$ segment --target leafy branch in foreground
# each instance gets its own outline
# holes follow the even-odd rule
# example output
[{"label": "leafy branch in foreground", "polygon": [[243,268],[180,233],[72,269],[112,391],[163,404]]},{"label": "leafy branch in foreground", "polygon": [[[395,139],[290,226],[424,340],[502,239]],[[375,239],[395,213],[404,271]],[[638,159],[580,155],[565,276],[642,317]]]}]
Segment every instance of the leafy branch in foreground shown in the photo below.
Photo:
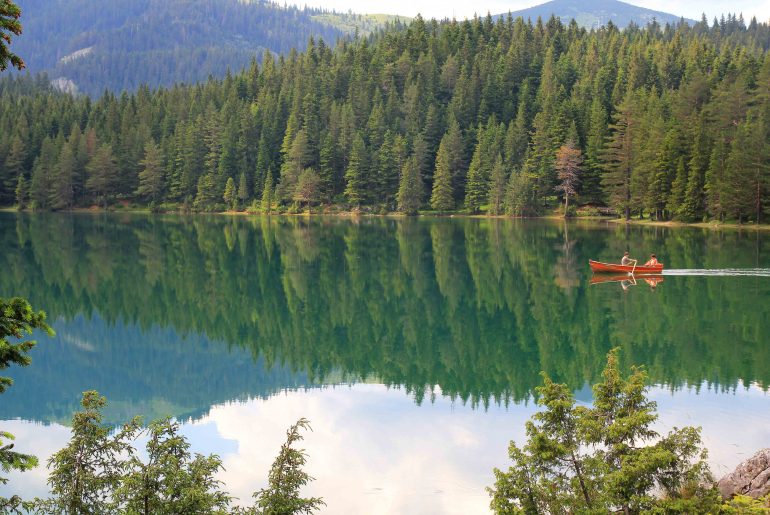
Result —
[{"label": "leafy branch in foreground", "polygon": [[528,441],[522,448],[511,442],[508,451],[513,464],[507,471],[495,470],[496,482],[489,490],[492,497],[491,508],[497,513],[606,513],[616,511],[628,514],[651,510],[663,513],[704,513],[719,510],[721,501],[706,462],[706,451],[701,447],[700,430],[692,427],[676,428],[663,437],[651,428],[657,418],[655,402],[646,398],[646,372],[636,367],[625,379],[619,371],[616,349],[609,353],[602,381],[594,386],[594,404],[590,407],[577,405],[571,391],[564,384],[556,384],[543,374],[545,384],[538,388],[538,403],[546,409],[536,414],[526,427]]},{"label": "leafy branch in foreground", "polygon": [[[12,365],[27,366],[32,361],[28,354],[37,342],[30,340],[12,343],[9,338],[20,340],[27,334],[31,334],[35,329],[39,329],[53,336],[53,331],[45,322],[46,316],[44,312],[34,312],[26,300],[19,298],[14,298],[9,300],[0,299],[0,370],[5,370]],[[14,451],[14,436],[10,433],[0,430],[0,469],[4,474],[13,470],[24,471],[36,466],[38,462],[37,457]],[[21,499],[14,495],[11,499],[0,498],[0,510],[4,513],[15,511],[22,505]],[[0,376],[0,393],[5,392],[13,383],[12,378]],[[7,478],[0,476],[0,484],[7,484]]]},{"label": "leafy branch in foreground", "polygon": [[240,513],[247,515],[273,515],[310,514],[326,504],[320,497],[302,498],[299,494],[300,489],[314,479],[302,469],[306,462],[306,453],[301,449],[294,448],[294,444],[304,439],[299,430],[312,430],[308,420],[303,417],[287,430],[287,438],[271,468],[268,479],[268,488],[255,492],[256,506],[244,509]]},{"label": "leafy branch in foreground", "polygon": [[25,64],[21,58],[10,51],[9,48],[13,35],[19,36],[22,32],[22,27],[19,21],[21,14],[19,7],[9,0],[0,0],[0,71],[6,70],[9,62],[12,67],[21,70],[25,68]]}]

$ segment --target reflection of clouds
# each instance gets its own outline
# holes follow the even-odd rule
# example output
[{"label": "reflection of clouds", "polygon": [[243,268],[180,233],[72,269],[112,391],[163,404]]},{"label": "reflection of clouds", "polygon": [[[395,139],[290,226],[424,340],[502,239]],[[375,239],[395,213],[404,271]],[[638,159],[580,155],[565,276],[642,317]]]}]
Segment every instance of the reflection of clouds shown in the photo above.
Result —
[{"label": "reflection of clouds", "polygon": [[[265,486],[268,470],[285,438],[286,429],[303,416],[310,420],[314,431],[306,433],[302,445],[308,453],[307,471],[317,479],[304,490],[303,495],[322,496],[328,505],[323,513],[380,513],[459,514],[487,512],[489,500],[484,488],[493,482],[492,467],[508,468],[507,447],[510,439],[523,442],[524,422],[535,412],[535,405],[512,405],[509,409],[493,406],[487,412],[469,408],[438,396],[434,404],[416,406],[403,391],[378,385],[364,384],[281,393],[269,399],[214,406],[206,418],[185,425],[182,432],[190,438],[193,451],[221,454],[226,470],[220,474],[229,492],[245,504],[251,502],[251,493]],[[702,425],[704,441],[710,452],[710,462],[717,478],[759,449],[770,445],[770,426],[767,419],[769,396],[756,387],[729,392],[681,390],[671,394],[668,389],[655,387],[649,394],[658,404],[660,415],[659,430],[664,433],[674,426]],[[12,475],[9,485],[0,488],[0,496],[19,492],[26,497],[41,496],[47,492],[45,463],[50,454],[66,444],[70,429],[59,425],[44,426],[24,421],[0,422],[0,427],[17,435],[17,449],[34,450],[43,465],[28,473]]]},{"label": "reflection of clouds", "polygon": [[303,445],[308,454],[307,471],[317,479],[303,491],[305,495],[322,496],[327,503],[326,513],[475,513],[486,510],[489,500],[484,488],[492,482],[492,466],[505,466],[506,451],[513,427],[523,431],[523,422],[532,412],[531,407],[517,406],[510,412],[495,408],[486,413],[475,411],[440,398],[432,405],[416,406],[400,391],[374,385],[359,385],[288,393],[268,400],[214,407],[204,422],[215,422],[222,438],[239,441],[238,453],[223,455],[226,470],[221,477],[233,495],[247,503],[252,492],[265,486],[267,472],[285,437],[285,430],[303,415],[311,421],[313,432],[305,434]]},{"label": "reflection of clouds", "polygon": [[709,461],[714,475],[718,479],[735,468],[740,462],[749,458],[757,451],[770,446],[770,422],[768,415],[770,411],[770,394],[764,392],[756,386],[745,388],[739,384],[734,392],[723,393],[702,387],[698,393],[692,388],[671,393],[668,389],[657,388],[651,391],[651,399],[657,401],[660,418],[660,432],[667,431],[675,426],[680,427],[688,425],[702,427],[703,442],[709,453]]},{"label": "reflection of clouds", "polygon": [[0,422],[0,430],[11,433],[16,437],[14,451],[35,455],[39,461],[38,466],[31,470],[23,473],[13,472],[1,475],[10,479],[6,485],[0,485],[0,496],[8,497],[17,494],[27,499],[46,496],[48,491],[46,483],[48,473],[46,467],[48,458],[68,442],[70,435],[70,428],[56,424],[44,425],[34,422],[13,420]]}]

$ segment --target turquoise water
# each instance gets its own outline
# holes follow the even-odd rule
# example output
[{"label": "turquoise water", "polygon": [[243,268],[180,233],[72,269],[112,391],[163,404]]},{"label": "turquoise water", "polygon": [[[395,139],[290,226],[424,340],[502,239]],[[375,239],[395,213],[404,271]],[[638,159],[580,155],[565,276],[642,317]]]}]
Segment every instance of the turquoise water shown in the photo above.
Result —
[{"label": "turquoise water", "polygon": [[[304,415],[315,428],[304,440],[314,481],[307,493],[325,497],[328,513],[472,513],[486,510],[492,468],[506,466],[507,441],[522,438],[524,421],[534,412],[532,394],[541,370],[572,387],[580,401],[591,402],[590,385],[598,379],[607,350],[620,346],[622,364],[646,366],[661,413],[660,430],[685,424],[701,426],[716,475],[770,442],[769,343],[770,246],[764,233],[659,227],[622,227],[615,224],[463,219],[148,217],[137,215],[1,215],[0,296],[22,295],[48,313],[57,337],[41,339],[29,368],[9,371],[16,381],[0,402],[0,428],[18,435],[17,448],[33,451],[43,460],[67,441],[67,424],[83,390],[96,389],[109,398],[108,420],[116,424],[140,413],[148,419],[171,415],[181,419],[195,451],[220,453],[227,469],[222,476],[232,493],[246,502],[262,486],[287,426]],[[639,259],[654,251],[667,268],[662,280],[592,283],[586,260],[616,261],[627,247]],[[45,495],[45,469],[13,476],[0,494]]]}]

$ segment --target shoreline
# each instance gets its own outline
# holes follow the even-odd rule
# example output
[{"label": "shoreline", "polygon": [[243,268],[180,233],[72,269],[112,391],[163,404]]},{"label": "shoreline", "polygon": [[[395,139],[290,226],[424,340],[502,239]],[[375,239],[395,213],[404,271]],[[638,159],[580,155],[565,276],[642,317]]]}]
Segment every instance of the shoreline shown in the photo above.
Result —
[{"label": "shoreline", "polygon": [[[770,224],[740,224],[732,222],[701,222],[689,223],[677,221],[664,221],[614,218],[603,216],[578,216],[566,218],[559,215],[546,215],[534,217],[514,217],[503,215],[470,214],[459,212],[448,212],[444,213],[430,212],[421,212],[416,215],[408,215],[398,212],[378,213],[354,211],[336,211],[314,212],[305,211],[298,213],[276,212],[268,214],[243,211],[197,212],[184,212],[180,210],[166,210],[158,212],[153,212],[147,208],[131,208],[109,209],[91,207],[54,211],[59,213],[94,214],[129,214],[195,216],[203,215],[214,216],[247,216],[260,217],[264,216],[295,217],[367,218],[449,218],[472,219],[527,220],[578,221],[603,222],[611,224],[673,228],[696,228],[714,230],[733,230],[770,231]],[[2,207],[0,212],[16,212],[31,213],[35,211],[25,210],[20,211],[13,207]]]}]

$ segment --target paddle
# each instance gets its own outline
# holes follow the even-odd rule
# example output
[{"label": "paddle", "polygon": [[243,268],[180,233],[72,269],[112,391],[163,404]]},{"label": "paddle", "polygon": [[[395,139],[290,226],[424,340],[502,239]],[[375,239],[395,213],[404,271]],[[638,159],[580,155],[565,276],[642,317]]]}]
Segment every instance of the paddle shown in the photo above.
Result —
[{"label": "paddle", "polygon": [[634,262],[633,267],[631,272],[629,272],[629,276],[631,276],[633,277],[635,270],[635,268],[637,264],[637,260],[635,259],[631,260]]}]

